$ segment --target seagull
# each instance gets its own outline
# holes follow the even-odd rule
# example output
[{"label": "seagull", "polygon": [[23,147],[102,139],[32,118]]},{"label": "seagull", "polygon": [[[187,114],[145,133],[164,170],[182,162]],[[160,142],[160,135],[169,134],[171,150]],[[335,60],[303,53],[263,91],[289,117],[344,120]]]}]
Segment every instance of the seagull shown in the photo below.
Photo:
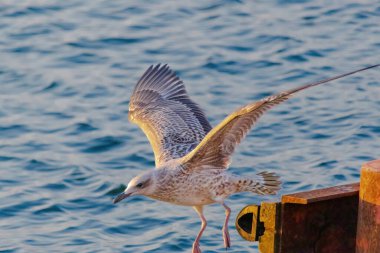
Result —
[{"label": "seagull", "polygon": [[128,119],[138,125],[146,135],[154,151],[155,163],[155,168],[139,175],[130,180],[124,192],[117,196],[113,202],[117,203],[130,196],[141,195],[173,204],[193,207],[201,219],[201,228],[192,246],[192,253],[201,253],[200,244],[200,239],[207,225],[206,219],[203,213],[203,206],[215,203],[221,204],[225,210],[225,219],[222,231],[225,249],[231,247],[228,225],[231,209],[226,205],[225,201],[230,195],[241,192],[251,192],[262,195],[267,194],[276,194],[280,188],[281,182],[277,174],[264,171],[250,177],[239,176],[227,172],[234,150],[261,116],[265,112],[288,99],[294,94],[305,89],[335,80],[361,71],[380,66],[380,64],[374,65],[317,82],[304,85],[297,88],[264,98],[256,102],[250,103],[238,109],[229,115],[219,124],[212,128],[203,111],[189,96],[182,81],[168,65],[157,64],[149,67],[139,80],[130,99]]}]

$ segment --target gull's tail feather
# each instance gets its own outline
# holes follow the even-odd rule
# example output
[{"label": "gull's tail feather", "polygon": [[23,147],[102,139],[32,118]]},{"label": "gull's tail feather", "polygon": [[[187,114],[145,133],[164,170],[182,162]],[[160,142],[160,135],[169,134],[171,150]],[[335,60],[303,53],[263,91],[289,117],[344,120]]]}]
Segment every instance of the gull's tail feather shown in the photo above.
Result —
[{"label": "gull's tail feather", "polygon": [[271,194],[269,195],[277,194],[277,192],[281,189],[281,185],[282,183],[279,176],[276,173],[263,171],[257,174],[257,175],[259,182],[255,187],[253,187],[251,191],[262,195]]}]

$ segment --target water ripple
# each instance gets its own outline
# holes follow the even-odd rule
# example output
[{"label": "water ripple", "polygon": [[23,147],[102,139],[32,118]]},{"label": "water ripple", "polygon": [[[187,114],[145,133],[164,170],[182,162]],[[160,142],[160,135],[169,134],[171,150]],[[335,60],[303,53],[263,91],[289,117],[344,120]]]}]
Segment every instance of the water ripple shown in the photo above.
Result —
[{"label": "water ripple", "polygon": [[[227,114],[244,104],[297,86],[378,62],[380,51],[378,20],[380,9],[376,1],[320,2],[305,0],[279,1],[230,1],[224,0],[179,2],[155,1],[41,1],[35,2],[5,1],[0,7],[0,57],[0,80],[2,87],[0,98],[0,167],[2,175],[0,181],[0,215],[2,234],[0,252],[188,252],[201,223],[192,208],[175,206],[136,196],[118,205],[112,205],[112,198],[124,190],[129,180],[136,175],[154,167],[154,157],[148,141],[138,127],[128,122],[128,102],[136,81],[148,66],[159,62],[169,63],[183,79],[192,98],[204,108],[213,125],[219,123]],[[234,155],[231,172],[248,176],[266,169],[279,173],[284,183],[281,194],[358,181],[361,163],[378,158],[380,146],[380,85],[377,70],[372,70],[301,93],[263,116]],[[203,252],[224,252],[220,230],[224,219],[224,209],[217,204],[204,209],[210,222],[201,242]],[[233,218],[244,205],[264,201],[277,201],[280,196],[258,196],[247,193],[233,195],[228,202],[233,211]],[[231,221],[232,248],[228,252],[258,252],[257,245],[242,240],[233,229]]]}]

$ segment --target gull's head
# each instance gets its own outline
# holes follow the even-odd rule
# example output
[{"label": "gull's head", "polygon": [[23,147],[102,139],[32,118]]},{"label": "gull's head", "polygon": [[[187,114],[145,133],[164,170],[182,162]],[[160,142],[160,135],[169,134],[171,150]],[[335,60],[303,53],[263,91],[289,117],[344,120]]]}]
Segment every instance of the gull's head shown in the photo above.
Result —
[{"label": "gull's head", "polygon": [[143,195],[148,196],[154,192],[155,182],[154,178],[155,174],[154,171],[149,171],[145,173],[135,177],[129,182],[127,187],[124,192],[120,194],[114,199],[113,203],[115,204],[126,198],[130,196],[139,195]]}]

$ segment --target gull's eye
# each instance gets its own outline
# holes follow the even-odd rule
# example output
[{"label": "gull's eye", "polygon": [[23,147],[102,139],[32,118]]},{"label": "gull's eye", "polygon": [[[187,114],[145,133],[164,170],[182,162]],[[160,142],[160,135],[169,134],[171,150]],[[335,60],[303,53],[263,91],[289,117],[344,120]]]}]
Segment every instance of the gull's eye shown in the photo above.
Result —
[{"label": "gull's eye", "polygon": [[142,188],[143,184],[144,183],[139,183],[135,186],[138,188]]}]

